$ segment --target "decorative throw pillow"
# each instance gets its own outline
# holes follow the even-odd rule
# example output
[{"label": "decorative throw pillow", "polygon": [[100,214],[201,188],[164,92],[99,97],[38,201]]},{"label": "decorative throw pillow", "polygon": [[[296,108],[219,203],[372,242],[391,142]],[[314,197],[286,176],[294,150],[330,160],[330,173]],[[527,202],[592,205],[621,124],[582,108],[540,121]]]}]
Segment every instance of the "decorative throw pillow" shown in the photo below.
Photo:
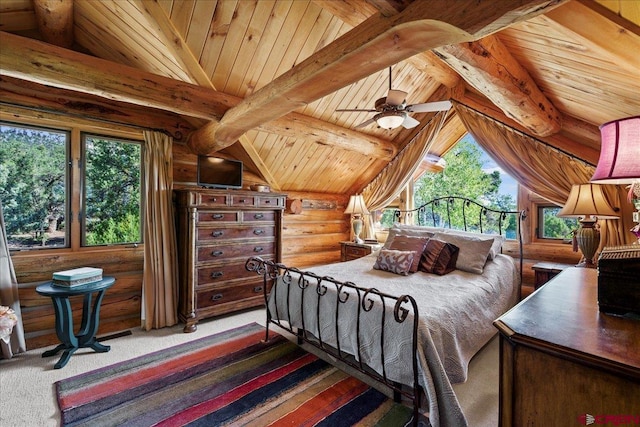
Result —
[{"label": "decorative throw pillow", "polygon": [[378,255],[375,263],[373,267],[375,269],[386,271],[397,274],[408,276],[415,254],[413,251],[402,251],[381,249]]},{"label": "decorative throw pillow", "polygon": [[455,269],[459,253],[459,248],[452,244],[432,238],[428,241],[420,259],[419,270],[440,275],[444,275],[449,273]]},{"label": "decorative throw pillow", "polygon": [[493,239],[484,240],[468,236],[464,236],[456,234],[442,233],[437,233],[433,238],[455,245],[459,247],[459,253],[456,265],[457,269],[477,274],[482,274],[486,262],[489,256],[490,250],[493,244]]},{"label": "decorative throw pillow", "polygon": [[460,230],[451,229],[447,229],[444,233],[451,234],[456,234],[469,237],[476,238],[482,240],[493,240],[492,246],[489,252],[489,259],[493,260],[497,255],[501,253],[502,244],[504,243],[506,239],[504,236],[497,234],[488,234],[476,233]]},{"label": "decorative throw pillow", "polygon": [[415,237],[403,235],[396,235],[390,245],[388,249],[392,250],[409,251],[413,251],[415,254],[410,271],[411,273],[417,272],[420,261],[421,254],[422,254],[429,239],[428,237]]}]

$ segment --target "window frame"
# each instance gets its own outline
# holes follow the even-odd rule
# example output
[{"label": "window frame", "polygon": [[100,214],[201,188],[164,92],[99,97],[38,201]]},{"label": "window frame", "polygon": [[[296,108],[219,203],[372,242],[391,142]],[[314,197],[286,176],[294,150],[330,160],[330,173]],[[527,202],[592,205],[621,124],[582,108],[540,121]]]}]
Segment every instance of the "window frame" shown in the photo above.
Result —
[{"label": "window frame", "polygon": [[[65,218],[67,218],[65,226],[65,246],[47,247],[9,248],[11,255],[26,256],[46,253],[52,255],[73,252],[93,251],[110,248],[131,249],[138,249],[144,247],[144,210],[146,205],[144,163],[145,140],[139,131],[132,131],[125,129],[114,129],[83,123],[74,123],[68,126],[58,125],[57,120],[53,125],[41,124],[41,120],[25,118],[25,122],[10,120],[2,118],[0,124],[7,126],[64,133],[68,135],[66,143],[65,186],[66,190],[65,203]],[[82,220],[84,205],[83,184],[84,178],[84,144],[83,133],[95,137],[139,144],[141,149],[140,158],[140,243],[121,243],[105,245],[85,245],[83,231]]]},{"label": "window frame", "polygon": [[535,212],[534,226],[532,232],[534,241],[553,244],[567,244],[571,243],[571,236],[566,236],[562,238],[554,238],[541,236],[544,225],[544,209],[550,208],[557,209],[562,208],[552,203],[539,201],[541,202],[533,202],[533,212]]}]

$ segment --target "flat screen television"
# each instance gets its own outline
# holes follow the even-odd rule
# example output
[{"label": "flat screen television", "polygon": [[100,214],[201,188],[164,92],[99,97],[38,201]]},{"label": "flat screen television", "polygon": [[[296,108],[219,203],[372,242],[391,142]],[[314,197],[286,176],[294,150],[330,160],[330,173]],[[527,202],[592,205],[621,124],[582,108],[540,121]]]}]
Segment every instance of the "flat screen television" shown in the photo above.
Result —
[{"label": "flat screen television", "polygon": [[197,184],[202,187],[209,188],[231,188],[238,189],[242,188],[243,182],[243,165],[242,161],[198,155]]}]

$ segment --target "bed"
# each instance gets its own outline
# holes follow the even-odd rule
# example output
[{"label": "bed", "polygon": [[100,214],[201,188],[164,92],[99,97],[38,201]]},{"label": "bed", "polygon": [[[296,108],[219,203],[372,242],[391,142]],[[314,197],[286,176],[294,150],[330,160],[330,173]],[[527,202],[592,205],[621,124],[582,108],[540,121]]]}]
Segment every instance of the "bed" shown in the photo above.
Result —
[{"label": "bed", "polygon": [[[253,257],[247,261],[246,268],[263,276],[267,311],[267,337],[269,325],[274,324],[298,336],[298,341],[310,344],[392,389],[396,400],[409,399],[414,407],[414,423],[418,424],[420,408],[434,427],[467,425],[451,384],[466,381],[469,361],[496,333],[492,322],[518,302],[521,281],[522,249],[518,231],[520,269],[512,256],[501,254],[507,215],[515,215],[517,226],[524,215],[520,212],[488,210],[481,205],[465,199],[449,197],[432,201],[415,210],[397,213],[396,217],[415,215],[423,225],[429,218],[435,218],[432,225],[409,226],[396,223],[390,230],[388,240],[381,249],[365,257],[346,262],[315,267],[309,272]],[[470,223],[468,211],[456,220],[455,202],[461,202],[463,212],[477,206],[478,218]],[[408,259],[420,240],[426,242],[416,272],[414,258]],[[497,225],[497,232],[486,232],[489,224]],[[451,229],[456,221],[466,230]],[[438,262],[432,263],[434,250],[439,254]]]}]

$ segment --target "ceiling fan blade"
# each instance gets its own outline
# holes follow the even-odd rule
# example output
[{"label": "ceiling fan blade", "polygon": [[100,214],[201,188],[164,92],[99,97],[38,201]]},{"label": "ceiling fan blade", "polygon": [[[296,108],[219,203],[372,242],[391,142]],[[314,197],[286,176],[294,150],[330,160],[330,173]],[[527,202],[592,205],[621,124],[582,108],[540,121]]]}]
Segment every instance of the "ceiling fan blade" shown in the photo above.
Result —
[{"label": "ceiling fan blade", "polygon": [[452,107],[451,101],[445,101],[430,102],[419,104],[409,105],[405,107],[405,111],[414,112],[425,112],[444,111],[448,110]]},{"label": "ceiling fan blade", "polygon": [[405,118],[404,122],[402,124],[403,127],[407,129],[411,129],[415,127],[421,123],[417,120],[408,115]]},{"label": "ceiling fan blade", "polygon": [[337,109],[336,112],[377,112],[377,110],[371,109]]},{"label": "ceiling fan blade", "polygon": [[361,128],[369,125],[375,122],[375,119],[373,118],[370,119],[364,122],[359,124],[360,125],[355,126],[355,128]]},{"label": "ceiling fan blade", "polygon": [[401,105],[406,98],[407,94],[408,93],[403,91],[390,89],[387,95],[386,99],[386,103],[390,105]]}]

